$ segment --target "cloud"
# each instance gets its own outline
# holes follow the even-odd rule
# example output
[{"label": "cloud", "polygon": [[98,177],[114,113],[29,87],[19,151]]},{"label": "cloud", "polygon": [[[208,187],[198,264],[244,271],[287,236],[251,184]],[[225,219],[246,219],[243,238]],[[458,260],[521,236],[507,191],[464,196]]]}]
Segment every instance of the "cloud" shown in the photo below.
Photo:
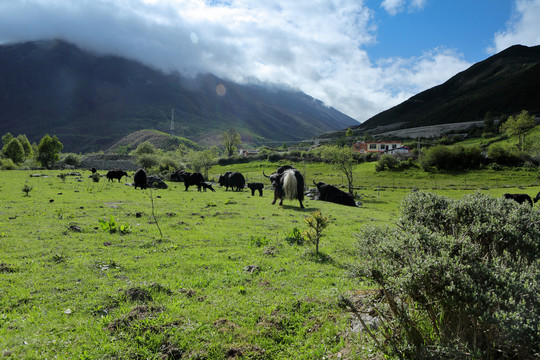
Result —
[{"label": "cloud", "polygon": [[538,20],[540,17],[540,0],[517,0],[515,6],[515,11],[505,30],[497,33],[494,38],[494,46],[487,50],[491,53],[496,53],[516,44],[520,44],[530,46],[534,46],[540,44],[540,23]]},{"label": "cloud", "polygon": [[393,16],[397,14],[406,10],[406,8],[409,12],[421,10],[425,7],[426,0],[382,0],[381,7],[389,14]]},{"label": "cloud", "polygon": [[[253,81],[281,85],[300,90],[357,119],[362,121],[448,78],[468,65],[459,54],[439,48],[410,59],[392,58],[373,64],[366,49],[376,42],[376,28],[373,23],[374,12],[359,0],[286,1],[268,0],[128,0],[1,0],[0,5],[0,43],[60,38],[97,53],[120,55],[137,60],[163,71],[178,71],[186,75],[209,72],[221,77],[242,83]],[[422,7],[426,0],[409,0],[408,6]]]}]

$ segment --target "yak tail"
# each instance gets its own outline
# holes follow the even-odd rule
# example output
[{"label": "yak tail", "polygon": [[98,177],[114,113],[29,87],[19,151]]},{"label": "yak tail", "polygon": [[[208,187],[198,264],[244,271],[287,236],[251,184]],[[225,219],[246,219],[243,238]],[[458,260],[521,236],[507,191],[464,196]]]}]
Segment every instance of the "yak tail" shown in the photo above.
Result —
[{"label": "yak tail", "polygon": [[297,181],[295,174],[293,170],[287,170],[284,172],[283,189],[284,197],[289,200],[293,200],[298,198],[298,194]]}]

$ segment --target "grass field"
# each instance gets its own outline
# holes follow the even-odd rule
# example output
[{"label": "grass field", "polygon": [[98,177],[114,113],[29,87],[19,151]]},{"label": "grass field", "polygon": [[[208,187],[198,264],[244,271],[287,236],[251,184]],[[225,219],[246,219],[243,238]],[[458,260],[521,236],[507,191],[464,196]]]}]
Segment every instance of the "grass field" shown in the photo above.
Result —
[{"label": "grass field", "polygon": [[[271,206],[272,192],[266,189],[263,197],[251,196],[250,191],[230,192],[216,186],[216,192],[198,192],[192,187],[185,193],[183,183],[170,183],[167,190],[136,190],[122,182],[92,181],[87,170],[80,176],[56,177],[61,171],[2,171],[0,186],[0,355],[6,358],[67,359],[198,359],[253,358],[279,359],[368,358],[374,354],[360,335],[351,331],[351,315],[338,306],[338,294],[366,289],[367,284],[360,284],[347,277],[347,266],[354,262],[355,233],[365,225],[391,226],[398,217],[400,200],[414,188],[425,189],[455,198],[479,190],[498,196],[505,192],[524,192],[534,195],[540,190],[535,172],[512,170],[433,175],[417,170],[401,173],[375,172],[373,163],[359,164],[355,171],[355,185],[363,206],[353,208],[307,199],[305,209],[300,209],[297,202],[286,202],[283,207]],[[321,241],[321,256],[315,256],[312,245],[298,245],[289,238],[294,229],[306,230],[305,217],[317,209],[331,220]],[[278,165],[265,162],[211,168],[210,177],[215,178],[227,170],[241,171],[252,181],[268,182],[261,173],[270,174]],[[308,186],[314,180],[340,185],[343,179],[325,164],[295,164],[305,174]],[[110,221],[111,215],[118,225],[130,230],[123,234],[102,229],[99,220]],[[24,184],[33,187],[27,197],[22,190]],[[46,176],[31,177],[35,172]]]}]

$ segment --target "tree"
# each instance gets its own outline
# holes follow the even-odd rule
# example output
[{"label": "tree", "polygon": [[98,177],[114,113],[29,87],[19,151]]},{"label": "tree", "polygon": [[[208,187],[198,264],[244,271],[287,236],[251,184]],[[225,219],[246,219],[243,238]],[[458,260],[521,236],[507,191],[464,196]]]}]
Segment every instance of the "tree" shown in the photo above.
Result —
[{"label": "tree", "polygon": [[354,159],[351,148],[345,147],[331,146],[333,147],[327,147],[321,152],[322,159],[326,162],[333,164],[335,168],[343,173],[347,177],[349,193],[353,195],[353,168],[356,162]]},{"label": "tree", "polygon": [[241,145],[241,141],[240,134],[237,132],[232,128],[230,128],[221,135],[222,142],[224,147],[225,147],[225,151],[227,154],[227,156],[232,156],[239,145]]},{"label": "tree", "polygon": [[503,123],[500,127],[500,132],[504,133],[509,136],[518,136],[518,147],[522,152],[524,148],[525,138],[528,133],[531,129],[535,127],[534,117],[527,112],[526,110],[522,110],[520,114],[515,116],[510,116],[507,121]]},{"label": "tree", "polygon": [[17,136],[17,138],[18,140],[23,147],[26,159],[31,158],[33,155],[33,151],[32,146],[29,141],[25,134],[21,134]]},{"label": "tree", "polygon": [[25,159],[25,154],[23,146],[21,144],[17,138],[12,138],[12,140],[5,146],[4,147],[3,152],[4,156],[5,156],[10,159],[15,163],[22,163]]},{"label": "tree", "polygon": [[347,138],[351,138],[353,136],[353,132],[351,128],[348,128],[346,132],[346,136]]},{"label": "tree", "polygon": [[52,168],[57,160],[58,161],[60,152],[63,148],[63,145],[56,136],[50,137],[47,133],[40,141],[38,148],[38,152],[37,159],[41,164],[43,166],[47,168]]},{"label": "tree", "polygon": [[208,172],[210,168],[215,164],[217,155],[217,150],[216,146],[211,148],[200,151],[193,151],[188,155],[188,159],[191,165],[191,168],[196,172],[202,172],[205,179],[208,179]]},{"label": "tree", "polygon": [[319,246],[320,240],[323,236],[323,230],[328,226],[329,222],[328,217],[322,215],[321,211],[319,210],[312,213],[310,217],[306,217],[305,220],[309,228],[302,233],[308,241],[314,243],[316,247],[316,255],[320,254],[319,253]]},{"label": "tree", "polygon": [[154,145],[150,142],[148,141],[144,141],[137,146],[136,150],[134,150],[133,154],[137,156],[146,155],[151,155],[156,153],[156,149]]},{"label": "tree", "polygon": [[12,134],[8,132],[2,136],[3,148],[9,144],[13,138],[14,138]]}]

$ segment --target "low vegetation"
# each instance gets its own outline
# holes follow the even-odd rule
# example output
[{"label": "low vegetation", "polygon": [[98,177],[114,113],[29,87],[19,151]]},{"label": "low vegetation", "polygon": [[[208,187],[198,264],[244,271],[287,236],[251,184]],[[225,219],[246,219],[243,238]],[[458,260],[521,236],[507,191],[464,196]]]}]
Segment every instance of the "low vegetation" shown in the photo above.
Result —
[{"label": "low vegetation", "polygon": [[[503,199],[503,193],[526,193],[534,197],[540,191],[537,155],[528,140],[536,135],[533,129],[516,148],[517,139],[501,137],[485,146],[477,143],[432,146],[407,157],[348,154],[341,147],[325,147],[312,151],[263,152],[253,161],[218,161],[223,152],[219,149],[165,151],[143,141],[130,152],[148,172],[166,180],[169,188],[139,190],[120,182],[100,181],[105,172],[47,170],[61,166],[77,167],[81,155],[60,153],[57,137],[44,137],[43,146],[25,146],[23,137],[4,136],[0,198],[0,352],[5,358],[114,359],[335,358],[484,359],[532,359],[540,357],[537,310],[540,300],[538,293],[540,205],[530,206]],[[284,206],[270,205],[274,195],[268,187],[261,198],[249,191],[229,192],[214,183],[225,171],[240,171],[249,182],[269,183],[264,175],[287,163],[301,171],[309,187],[314,181],[332,184],[352,193],[361,205],[357,208],[306,199],[305,210],[286,200]],[[217,191],[185,191],[184,184],[167,181],[174,170],[202,171]]]}]

